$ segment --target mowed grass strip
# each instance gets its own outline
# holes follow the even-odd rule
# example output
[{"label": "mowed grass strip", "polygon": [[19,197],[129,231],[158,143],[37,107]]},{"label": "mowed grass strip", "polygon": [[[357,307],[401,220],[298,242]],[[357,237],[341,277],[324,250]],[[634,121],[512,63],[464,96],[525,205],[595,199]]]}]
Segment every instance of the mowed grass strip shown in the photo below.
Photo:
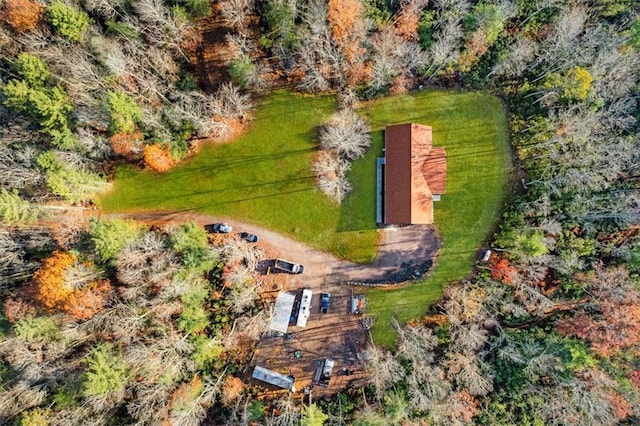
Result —
[{"label": "mowed grass strip", "polygon": [[443,240],[443,245],[434,270],[427,278],[393,290],[375,289],[367,292],[369,312],[377,317],[371,332],[375,343],[391,347],[398,338],[390,322],[393,316],[401,323],[422,316],[430,304],[442,296],[443,286],[469,276],[480,247],[497,222],[508,185],[508,180],[511,164],[508,140],[508,125],[504,106],[497,97],[481,92],[426,91],[374,101],[366,110],[371,122],[374,132],[389,124],[412,122],[433,126],[433,146],[446,147],[448,168],[447,190],[440,201],[435,203],[435,224]]},{"label": "mowed grass strip", "polygon": [[369,213],[372,221],[365,229],[351,229],[339,225],[345,214],[339,205],[330,201],[316,189],[310,165],[317,150],[317,129],[336,108],[333,97],[312,97],[280,92],[268,96],[259,104],[251,130],[237,140],[226,144],[206,146],[192,159],[161,175],[124,166],[117,171],[113,190],[100,200],[104,212],[175,211],[196,211],[255,224],[277,231],[348,260],[363,263],[371,262],[375,255],[376,236],[374,212]]}]

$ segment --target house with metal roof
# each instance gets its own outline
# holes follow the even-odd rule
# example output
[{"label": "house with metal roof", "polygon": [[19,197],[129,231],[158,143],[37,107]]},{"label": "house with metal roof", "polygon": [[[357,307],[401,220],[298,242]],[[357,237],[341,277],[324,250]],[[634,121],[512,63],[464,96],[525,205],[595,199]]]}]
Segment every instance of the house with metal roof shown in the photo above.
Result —
[{"label": "house with metal roof", "polygon": [[433,201],[440,201],[440,196],[446,192],[447,163],[445,148],[432,147],[432,127],[414,123],[406,123],[385,127],[385,144],[384,157],[378,159],[378,180],[377,221],[381,225],[433,224]]}]

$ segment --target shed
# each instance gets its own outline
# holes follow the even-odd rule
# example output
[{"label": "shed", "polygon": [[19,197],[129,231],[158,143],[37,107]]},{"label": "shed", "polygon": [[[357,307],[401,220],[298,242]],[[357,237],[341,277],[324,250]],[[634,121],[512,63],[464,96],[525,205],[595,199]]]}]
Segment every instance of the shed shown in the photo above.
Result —
[{"label": "shed", "polygon": [[285,292],[279,292],[275,303],[274,314],[271,320],[269,328],[272,330],[277,331],[282,333],[286,333],[288,328],[289,322],[295,299],[295,295]]}]

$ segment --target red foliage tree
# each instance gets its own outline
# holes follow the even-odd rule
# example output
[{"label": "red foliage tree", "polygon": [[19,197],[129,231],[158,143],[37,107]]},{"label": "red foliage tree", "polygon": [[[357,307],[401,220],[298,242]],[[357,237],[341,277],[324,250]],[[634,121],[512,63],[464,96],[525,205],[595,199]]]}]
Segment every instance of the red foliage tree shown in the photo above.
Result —
[{"label": "red foliage tree", "polygon": [[140,152],[141,149],[140,144],[143,138],[143,134],[139,131],[134,133],[117,133],[110,137],[110,143],[115,154],[126,157],[130,157]]},{"label": "red foliage tree", "polygon": [[44,13],[45,7],[40,3],[28,0],[5,0],[2,12],[2,20],[8,24],[13,30],[20,33],[32,30],[38,25]]},{"label": "red foliage tree", "polygon": [[170,169],[176,163],[171,157],[168,145],[154,144],[145,146],[144,151],[144,162],[146,167],[158,172],[164,172]]},{"label": "red foliage tree", "polygon": [[24,299],[19,297],[10,297],[5,300],[3,307],[5,316],[9,322],[13,323],[23,318],[28,317],[35,316],[36,310],[34,306]]},{"label": "red foliage tree", "polygon": [[560,332],[564,334],[578,337],[589,342],[593,350],[604,356],[614,355],[622,349],[631,347],[640,344],[640,293],[629,280],[628,272],[622,267],[608,269],[598,268],[592,276],[586,277],[588,292],[590,296],[586,306],[578,311],[574,316],[560,321],[557,327]]},{"label": "red foliage tree", "polygon": [[516,268],[510,266],[508,259],[495,256],[491,258],[491,274],[493,279],[502,281],[506,284],[512,284],[517,273]]}]

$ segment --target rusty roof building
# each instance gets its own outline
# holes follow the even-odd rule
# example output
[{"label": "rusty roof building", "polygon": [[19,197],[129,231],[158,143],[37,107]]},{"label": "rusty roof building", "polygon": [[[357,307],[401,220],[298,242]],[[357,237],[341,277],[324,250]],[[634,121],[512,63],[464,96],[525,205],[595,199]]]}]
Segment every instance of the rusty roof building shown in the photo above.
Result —
[{"label": "rusty roof building", "polygon": [[384,171],[378,180],[383,182],[380,189],[379,214],[379,221],[386,225],[427,224],[433,224],[433,201],[439,200],[439,196],[445,193],[447,168],[445,149],[432,147],[432,127],[413,123],[398,124],[385,127],[385,157],[379,161]]}]

